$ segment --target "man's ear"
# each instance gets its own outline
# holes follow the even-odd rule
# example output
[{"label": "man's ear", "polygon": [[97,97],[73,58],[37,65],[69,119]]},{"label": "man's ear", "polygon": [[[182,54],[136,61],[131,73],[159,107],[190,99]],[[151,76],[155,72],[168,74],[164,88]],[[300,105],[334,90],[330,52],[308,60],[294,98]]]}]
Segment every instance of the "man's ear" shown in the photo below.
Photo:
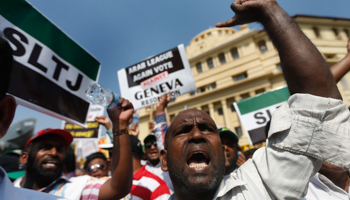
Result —
[{"label": "man's ear", "polygon": [[19,158],[20,164],[25,165],[27,164],[28,158],[28,152],[26,151],[22,151],[22,152]]},{"label": "man's ear", "polygon": [[15,100],[14,97],[7,95],[6,95],[0,103],[0,138],[4,136],[6,133],[10,125],[11,124],[15,114],[15,112],[17,105]]},{"label": "man's ear", "polygon": [[166,172],[168,171],[167,160],[167,150],[163,149],[163,151],[162,149],[160,153],[161,169]]}]

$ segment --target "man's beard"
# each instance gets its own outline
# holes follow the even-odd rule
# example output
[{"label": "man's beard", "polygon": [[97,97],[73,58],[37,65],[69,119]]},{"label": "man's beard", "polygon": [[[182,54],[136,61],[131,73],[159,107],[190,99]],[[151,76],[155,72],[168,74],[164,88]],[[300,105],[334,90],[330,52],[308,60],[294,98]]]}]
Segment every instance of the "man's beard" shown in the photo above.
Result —
[{"label": "man's beard", "polygon": [[[219,162],[213,167],[213,171],[211,175],[213,175],[213,179],[208,182],[208,183],[193,184],[192,185],[190,180],[199,179],[202,177],[204,177],[208,175],[200,174],[196,174],[194,177],[189,175],[185,170],[186,169],[181,170],[180,164],[178,161],[174,160],[168,158],[168,168],[169,174],[174,185],[177,183],[180,186],[184,188],[189,192],[195,194],[202,193],[206,193],[212,191],[216,191],[220,184],[224,176],[225,168],[225,160],[224,156],[218,156],[219,158],[218,157]],[[200,182],[200,179],[195,182]]]},{"label": "man's beard", "polygon": [[26,169],[28,173],[33,179],[39,187],[45,187],[47,186],[61,176],[63,167],[63,162],[59,162],[59,164],[56,169],[45,169],[41,167],[43,166],[39,163],[38,162],[35,157],[32,157],[29,153],[28,158],[28,160],[27,169]]}]

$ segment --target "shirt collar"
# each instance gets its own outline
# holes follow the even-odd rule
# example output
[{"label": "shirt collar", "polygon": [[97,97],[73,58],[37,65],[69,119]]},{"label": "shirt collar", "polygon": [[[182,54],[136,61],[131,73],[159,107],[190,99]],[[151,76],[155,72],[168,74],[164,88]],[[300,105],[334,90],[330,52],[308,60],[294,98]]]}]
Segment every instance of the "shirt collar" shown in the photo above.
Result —
[{"label": "shirt collar", "polygon": [[238,179],[236,176],[236,169],[235,171],[228,175],[224,176],[224,177],[217,190],[215,195],[213,199],[224,196],[227,192],[231,191],[233,188],[241,186],[248,184],[247,183],[243,181]]}]

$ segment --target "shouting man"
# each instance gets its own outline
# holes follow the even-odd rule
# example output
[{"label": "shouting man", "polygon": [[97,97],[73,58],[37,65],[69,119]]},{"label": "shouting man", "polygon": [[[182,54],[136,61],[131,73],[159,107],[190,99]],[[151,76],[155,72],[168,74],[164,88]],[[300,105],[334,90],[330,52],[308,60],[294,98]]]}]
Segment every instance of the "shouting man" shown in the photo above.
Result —
[{"label": "shouting man", "polygon": [[196,110],[186,110],[176,116],[167,131],[164,142],[164,149],[161,153],[162,169],[169,172],[174,188],[174,193],[171,198],[179,200],[188,199],[194,200],[225,199],[301,199],[305,196],[310,178],[318,171],[324,161],[343,168],[350,168],[350,162],[348,156],[350,152],[350,131],[349,112],[345,103],[341,101],[341,96],[327,64],[316,48],[303,33],[298,26],[278,4],[275,0],[236,0],[230,7],[236,14],[232,19],[215,25],[219,27],[225,27],[260,21],[279,53],[284,74],[291,96],[286,104],[282,105],[272,116],[268,145],[256,151],[253,158],[249,160],[235,172],[231,173],[226,182],[223,181],[225,162],[224,152],[216,125],[209,115],[202,111]]}]

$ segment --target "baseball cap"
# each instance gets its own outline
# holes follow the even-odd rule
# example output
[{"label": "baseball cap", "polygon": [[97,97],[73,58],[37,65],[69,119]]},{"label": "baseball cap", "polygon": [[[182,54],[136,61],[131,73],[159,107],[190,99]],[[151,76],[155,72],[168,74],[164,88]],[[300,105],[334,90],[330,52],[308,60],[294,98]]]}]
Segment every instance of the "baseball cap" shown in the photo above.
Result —
[{"label": "baseball cap", "polygon": [[145,137],[143,141],[144,141],[144,144],[148,139],[152,138],[156,139],[155,134],[153,132],[151,133]]},{"label": "baseball cap", "polygon": [[226,134],[231,135],[235,140],[237,144],[239,140],[239,139],[236,133],[235,133],[229,129],[227,128],[221,128],[220,126],[219,131],[220,137],[222,134]]},{"label": "baseball cap", "polygon": [[49,135],[49,134],[61,136],[64,140],[65,142],[65,146],[68,147],[71,143],[73,140],[73,136],[67,130],[61,129],[43,129],[36,134],[31,137],[27,142],[25,146],[25,148],[27,147],[29,143],[36,139],[41,137],[45,135]]},{"label": "baseball cap", "polygon": [[142,146],[140,140],[136,137],[132,135],[129,135],[130,137],[131,148],[132,152],[137,154],[141,156],[142,154],[143,156]]}]

